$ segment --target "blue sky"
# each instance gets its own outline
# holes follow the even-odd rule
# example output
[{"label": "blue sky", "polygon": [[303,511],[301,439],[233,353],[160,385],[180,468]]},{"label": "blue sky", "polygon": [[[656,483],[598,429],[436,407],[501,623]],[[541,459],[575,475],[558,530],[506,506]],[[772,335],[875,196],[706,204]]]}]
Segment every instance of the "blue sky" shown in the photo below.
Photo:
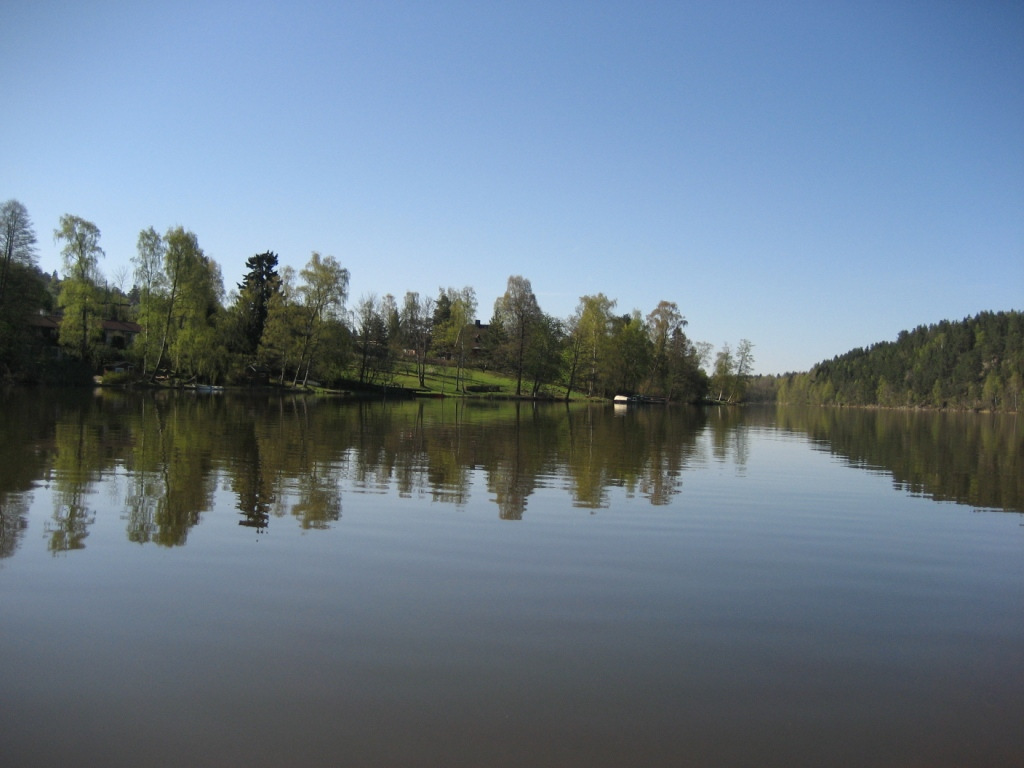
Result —
[{"label": "blue sky", "polygon": [[1024,309],[1024,2],[996,2],[518,2],[58,3],[12,3],[0,28],[3,155],[0,198],[23,201],[35,223],[43,269],[60,267],[52,232],[64,212],[88,218],[101,228],[106,276],[129,264],[140,229],[181,225],[193,231],[233,288],[249,255],[270,249],[299,269],[314,250],[335,256],[351,273],[349,307],[365,294],[436,294],[440,286],[474,287],[485,322],[511,274],[526,276],[547,313],[567,317],[583,294],[602,292],[618,301],[618,312],[651,311],[662,298],[679,304],[692,338],[714,344],[752,340],[759,373],[803,370],[838,353],[895,337],[901,329],[990,310]]}]

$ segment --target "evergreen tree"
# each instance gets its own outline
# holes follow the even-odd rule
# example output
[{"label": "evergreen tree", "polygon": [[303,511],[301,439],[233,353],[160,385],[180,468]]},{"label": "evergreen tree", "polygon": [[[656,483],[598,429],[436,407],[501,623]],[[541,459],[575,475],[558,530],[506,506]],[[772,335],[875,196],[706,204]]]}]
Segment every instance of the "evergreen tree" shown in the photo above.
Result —
[{"label": "evergreen tree", "polygon": [[238,286],[238,296],[237,307],[241,317],[241,338],[243,345],[242,354],[252,355],[256,352],[265,328],[270,302],[279,285],[279,280],[277,271],[278,255],[270,250],[250,257],[246,262],[247,272]]}]

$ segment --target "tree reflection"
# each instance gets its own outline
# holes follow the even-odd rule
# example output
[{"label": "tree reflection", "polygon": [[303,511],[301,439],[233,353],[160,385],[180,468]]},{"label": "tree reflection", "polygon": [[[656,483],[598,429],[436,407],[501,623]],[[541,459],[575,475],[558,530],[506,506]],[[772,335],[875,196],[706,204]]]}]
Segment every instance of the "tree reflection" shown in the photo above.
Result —
[{"label": "tree reflection", "polygon": [[607,419],[599,419],[597,408],[588,408],[578,412],[570,412],[567,419],[566,454],[566,472],[569,479],[569,487],[575,506],[594,510],[607,507],[609,503],[607,464],[602,460],[601,441],[598,436],[602,433],[601,426],[607,423]]},{"label": "tree reflection", "polygon": [[53,553],[82,549],[88,534],[88,527],[95,521],[95,516],[89,509],[87,503],[91,483],[99,477],[102,463],[101,441],[98,435],[87,435],[87,425],[93,414],[91,410],[82,409],[74,412],[68,420],[57,422],[55,430],[55,454],[53,464],[54,500],[55,506],[51,523],[45,528],[49,537],[48,548]]},{"label": "tree reflection", "polygon": [[235,492],[237,499],[236,507],[241,513],[242,519],[238,521],[238,525],[256,529],[258,533],[265,531],[268,527],[275,494],[261,455],[261,442],[256,433],[256,421],[240,424],[229,469],[231,489]]},{"label": "tree reflection", "polygon": [[440,409],[433,409],[434,418],[427,422],[427,405],[419,402],[416,412],[416,427],[411,437],[417,453],[416,466],[410,466],[411,482],[407,481],[408,487],[422,487],[434,501],[461,506],[468,503],[473,472],[480,458],[475,433],[471,424],[467,422],[466,402],[456,401],[450,405],[443,403]]},{"label": "tree reflection", "polygon": [[54,409],[41,398],[31,397],[23,391],[4,391],[0,408],[0,519],[0,558],[8,557],[14,553],[28,526],[29,509],[36,480],[47,473],[50,459],[48,445],[51,441],[54,421]]},{"label": "tree reflection", "polygon": [[[704,423],[703,412],[689,409],[669,418],[655,418],[647,426],[650,445],[647,461],[647,468],[640,486],[640,492],[655,505],[667,505],[681,492],[683,471],[699,457],[698,436]],[[745,439],[738,439],[735,455],[737,467],[744,467],[746,462]]]},{"label": "tree reflection", "polygon": [[716,406],[710,409],[711,415],[710,424],[713,437],[713,455],[718,461],[735,463],[737,474],[744,474],[749,454],[749,436],[747,432],[746,418],[749,414],[748,409],[720,406]]},{"label": "tree reflection", "polygon": [[211,507],[216,478],[213,473],[212,448],[213,436],[219,433],[222,427],[209,398],[202,402],[179,397],[162,402],[157,400],[154,423],[160,459],[158,467],[160,491],[153,517],[155,528],[152,541],[165,546],[176,546],[185,544],[189,529],[199,522],[201,514]]},{"label": "tree reflection", "polygon": [[499,517],[504,520],[521,520],[529,498],[537,484],[537,469],[544,464],[546,449],[543,441],[531,440],[529,446],[524,448],[523,443],[521,406],[517,401],[515,405],[515,417],[510,429],[504,431],[508,434],[500,451],[490,451],[485,465],[488,478],[487,487],[494,495],[494,500],[499,509]]},{"label": "tree reflection", "polygon": [[711,458],[733,464],[741,475],[750,459],[752,430],[763,427],[797,432],[856,467],[887,471],[899,490],[984,508],[1024,511],[1024,480],[1019,473],[1023,435],[1014,416],[816,408],[631,408],[621,413],[605,406],[459,401],[356,403],[299,397],[204,397],[182,392],[90,396],[57,393],[34,398],[10,394],[0,415],[0,558],[12,555],[30,522],[32,492],[42,478],[54,509],[44,525],[50,552],[81,550],[98,513],[93,493],[114,472],[123,477],[120,511],[129,541],[177,547],[186,543],[189,532],[227,491],[243,526],[265,531],[273,518],[293,520],[302,530],[324,530],[341,519],[343,489],[352,488],[463,506],[483,489],[503,520],[523,520],[532,497],[542,488],[565,493],[574,507],[594,512],[609,507],[618,494],[666,506],[682,493],[687,471]]},{"label": "tree reflection", "polygon": [[20,540],[28,526],[29,497],[23,493],[0,492],[0,558],[12,556],[18,545]]},{"label": "tree reflection", "polygon": [[331,522],[337,521],[341,515],[341,496],[339,483],[327,467],[316,466],[315,462],[311,469],[298,479],[299,501],[292,506],[291,512],[299,521],[303,530],[328,528]]},{"label": "tree reflection", "polygon": [[994,414],[874,409],[783,408],[754,412],[758,418],[776,420],[779,428],[806,434],[825,449],[856,467],[881,470],[891,474],[896,489],[942,501],[951,501],[980,508],[1024,512],[1024,477],[1020,471],[1024,450],[1024,431],[1016,414]]},{"label": "tree reflection", "polygon": [[127,535],[130,542],[141,543],[152,541],[157,532],[156,515],[163,488],[162,453],[159,437],[160,432],[155,404],[151,399],[142,399],[131,423],[135,437],[125,458],[125,464],[128,471],[128,486],[124,500],[127,524]]}]

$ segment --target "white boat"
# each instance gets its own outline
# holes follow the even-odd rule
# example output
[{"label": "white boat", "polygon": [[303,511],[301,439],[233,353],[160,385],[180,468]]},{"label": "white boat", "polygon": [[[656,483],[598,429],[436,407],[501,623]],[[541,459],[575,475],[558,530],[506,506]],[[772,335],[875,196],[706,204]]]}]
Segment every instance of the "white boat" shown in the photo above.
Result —
[{"label": "white boat", "polygon": [[620,395],[614,395],[613,402],[616,405],[647,404],[663,404],[667,402],[666,398],[647,395]]}]

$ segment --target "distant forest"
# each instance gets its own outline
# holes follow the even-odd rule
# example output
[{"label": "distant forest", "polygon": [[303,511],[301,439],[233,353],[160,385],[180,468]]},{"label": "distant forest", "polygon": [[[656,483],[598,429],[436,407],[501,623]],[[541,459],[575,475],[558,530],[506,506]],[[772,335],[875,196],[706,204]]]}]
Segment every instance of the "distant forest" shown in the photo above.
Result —
[{"label": "distant forest", "polygon": [[941,408],[1010,411],[1019,412],[1024,391],[1024,315],[1018,311],[984,312],[960,321],[946,321],[901,332],[896,341],[878,343],[866,348],[858,348],[816,365],[808,372],[761,378],[756,386],[751,386],[751,395],[784,403],[798,404]]}]

